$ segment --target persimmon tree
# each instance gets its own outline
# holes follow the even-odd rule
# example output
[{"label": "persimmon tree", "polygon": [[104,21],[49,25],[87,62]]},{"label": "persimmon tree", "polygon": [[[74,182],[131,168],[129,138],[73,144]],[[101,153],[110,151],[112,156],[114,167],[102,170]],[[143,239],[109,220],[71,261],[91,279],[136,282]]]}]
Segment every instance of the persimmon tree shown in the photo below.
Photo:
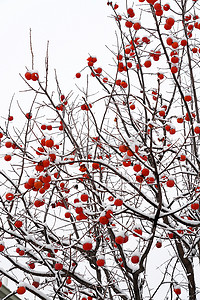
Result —
[{"label": "persimmon tree", "polygon": [[[25,93],[33,101],[29,112],[25,111],[20,105],[21,123],[15,125],[15,116],[11,105],[6,123],[1,126],[1,151],[3,168],[0,172],[1,184],[1,199],[0,252],[3,261],[0,273],[17,284],[14,293],[24,294],[28,291],[40,299],[183,299],[198,299],[200,293],[198,281],[200,249],[199,230],[200,220],[199,215],[200,171],[199,148],[200,121],[199,116],[199,59],[200,51],[199,28],[199,2],[190,0],[176,0],[169,4],[163,0],[138,0],[127,4],[124,12],[116,3],[106,2],[116,26],[117,34],[116,45],[111,51],[113,59],[110,66],[98,65],[98,58],[91,54],[73,77],[77,84],[85,77],[87,84],[85,88],[79,88],[77,97],[63,90],[55,73],[55,81],[58,89],[54,92],[49,85],[48,50],[46,55],[45,76],[40,76],[40,70],[34,71],[34,57],[32,49],[32,65],[21,76],[27,86]],[[93,87],[99,86],[99,93],[94,92]]]}]

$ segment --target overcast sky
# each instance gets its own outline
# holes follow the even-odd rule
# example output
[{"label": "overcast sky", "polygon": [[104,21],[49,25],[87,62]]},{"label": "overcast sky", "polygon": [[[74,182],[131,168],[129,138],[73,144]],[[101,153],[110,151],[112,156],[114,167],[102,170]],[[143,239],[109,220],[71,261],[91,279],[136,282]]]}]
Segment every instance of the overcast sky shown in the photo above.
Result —
[{"label": "overcast sky", "polygon": [[31,68],[31,59],[29,43],[29,29],[32,29],[33,50],[35,55],[35,68],[39,71],[41,75],[44,75],[44,63],[47,39],[50,43],[49,52],[49,62],[51,69],[51,73],[56,68],[62,86],[66,84],[66,92],[74,88],[75,81],[74,77],[77,72],[86,65],[86,60],[89,53],[98,57],[99,64],[104,63],[109,63],[109,51],[104,45],[112,47],[112,43],[116,43],[115,30],[115,22],[109,18],[112,10],[106,4],[107,0],[78,0],[74,1],[58,0],[0,0],[0,34],[1,48],[0,46],[1,68],[0,76],[1,88],[1,103],[3,103],[4,109],[3,113],[6,113],[11,96],[26,87],[18,73],[25,74],[26,67]]}]

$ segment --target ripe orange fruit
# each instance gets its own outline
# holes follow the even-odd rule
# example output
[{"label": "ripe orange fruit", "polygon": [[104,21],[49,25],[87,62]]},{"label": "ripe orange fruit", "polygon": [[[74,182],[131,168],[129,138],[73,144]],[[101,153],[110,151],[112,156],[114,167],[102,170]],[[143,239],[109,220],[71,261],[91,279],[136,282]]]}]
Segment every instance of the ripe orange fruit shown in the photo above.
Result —
[{"label": "ripe orange fruit", "polygon": [[87,194],[82,194],[80,198],[81,198],[81,201],[86,202],[87,202],[89,197],[88,196]]},{"label": "ripe orange fruit", "polygon": [[183,118],[182,117],[178,117],[177,120],[178,123],[183,123]]},{"label": "ripe orange fruit", "polygon": [[181,154],[180,157],[180,161],[185,161],[186,160],[186,156],[183,154]]},{"label": "ripe orange fruit", "polygon": [[92,243],[88,242],[87,242],[83,244],[83,249],[86,251],[88,251],[92,249]]},{"label": "ripe orange fruit", "polygon": [[127,146],[125,145],[120,145],[119,147],[119,151],[123,153],[127,151]]},{"label": "ripe orange fruit", "polygon": [[49,166],[50,165],[50,161],[47,159],[45,160],[43,160],[42,163],[43,167],[45,167],[45,168]]},{"label": "ripe orange fruit", "polygon": [[80,206],[78,206],[78,208],[77,206],[75,210],[77,214],[79,214],[83,212],[83,208]]},{"label": "ripe orange fruit", "polygon": [[137,22],[133,24],[133,28],[136,30],[138,30],[142,27],[141,26],[140,22]]},{"label": "ripe orange fruit", "polygon": [[187,45],[187,40],[183,39],[182,41],[181,39],[181,46],[183,46],[183,47]]},{"label": "ripe orange fruit", "polygon": [[114,201],[114,205],[117,206],[122,206],[123,204],[123,200],[119,199],[117,199]]},{"label": "ripe orange fruit", "polygon": [[26,253],[25,252],[24,250],[20,250],[19,253],[20,256],[22,256]]},{"label": "ripe orange fruit", "polygon": [[39,207],[44,205],[45,204],[44,200],[35,200],[34,205],[35,207]]},{"label": "ripe orange fruit", "polygon": [[76,78],[80,78],[81,77],[81,73],[76,73]]},{"label": "ripe orange fruit", "polygon": [[64,101],[65,97],[66,96],[62,95],[60,97],[61,101]]},{"label": "ripe orange fruit", "polygon": [[54,153],[50,153],[49,155],[51,163],[52,161],[53,163],[56,159],[56,154]]},{"label": "ripe orange fruit", "polygon": [[142,175],[146,177],[147,176],[149,175],[149,169],[145,168],[142,170]]},{"label": "ripe orange fruit", "polygon": [[61,263],[55,263],[55,267],[54,265],[55,270],[59,271],[63,269],[63,264]]},{"label": "ripe orange fruit", "polygon": [[181,289],[176,287],[175,289],[174,287],[174,292],[178,295],[182,294],[181,293]]},{"label": "ripe orange fruit", "polygon": [[101,267],[105,265],[105,260],[103,259],[98,259],[96,262],[97,266],[101,266]]},{"label": "ripe orange fruit", "polygon": [[130,48],[126,48],[125,51],[126,54],[129,54],[131,52]]},{"label": "ripe orange fruit", "polygon": [[163,10],[162,9],[160,10],[156,10],[155,13],[157,16],[162,16],[163,14]]},{"label": "ripe orange fruit", "polygon": [[127,151],[127,155],[131,157],[134,155],[132,151],[129,149]]},{"label": "ripe orange fruit", "polygon": [[41,172],[44,170],[44,166],[40,164],[39,164],[35,166],[36,171]]},{"label": "ripe orange fruit", "polygon": [[[139,228],[136,228],[134,230],[135,233],[133,233],[133,236],[138,237],[138,235],[142,235],[142,229]],[[137,233],[135,234],[135,233]]]},{"label": "ripe orange fruit", "polygon": [[125,88],[129,85],[124,81],[123,82],[122,80],[120,85],[124,88]]},{"label": "ripe orange fruit", "polygon": [[5,247],[3,242],[0,242],[0,252],[4,251]]},{"label": "ripe orange fruit", "polygon": [[166,24],[167,24],[171,26],[173,26],[175,22],[174,18],[170,17],[168,19],[167,17]]},{"label": "ripe orange fruit", "polygon": [[31,73],[30,72],[26,72],[25,74],[25,78],[28,80],[32,79],[31,78]]},{"label": "ripe orange fruit", "polygon": [[45,141],[45,146],[49,148],[52,148],[54,145],[54,141],[51,139]]},{"label": "ripe orange fruit", "polygon": [[137,264],[139,261],[139,256],[137,255],[133,255],[131,258],[131,262],[135,264]]},{"label": "ripe orange fruit", "polygon": [[191,204],[191,209],[196,210],[200,209],[199,208],[199,203],[197,202]]},{"label": "ripe orange fruit", "polygon": [[156,246],[157,248],[161,248],[162,247],[162,243],[159,241],[157,241]]},{"label": "ripe orange fruit", "polygon": [[165,30],[169,30],[173,27],[168,24],[165,24],[164,27]]},{"label": "ripe orange fruit", "polygon": [[146,178],[147,185],[148,184],[153,184],[155,180],[155,178],[151,176],[151,177]]},{"label": "ripe orange fruit", "polygon": [[170,9],[170,5],[169,4],[165,4],[163,7],[164,10],[167,11]]},{"label": "ripe orange fruit", "polygon": [[160,110],[162,111],[159,111],[159,115],[162,117],[166,116],[165,115],[165,111],[164,110]]},{"label": "ripe orange fruit", "polygon": [[95,71],[96,73],[101,74],[102,70],[102,68],[98,67],[100,68],[95,69]]},{"label": "ripe orange fruit", "polygon": [[14,199],[14,197],[13,193],[7,193],[6,196],[6,200],[10,201]]},{"label": "ripe orange fruit", "polygon": [[99,221],[102,225],[105,225],[109,223],[109,221],[107,217],[105,216],[100,216]]},{"label": "ripe orange fruit", "polygon": [[113,196],[109,196],[108,199],[110,201],[114,201],[114,197]]},{"label": "ripe orange fruit", "polygon": [[171,128],[169,131],[170,134],[175,134],[176,132],[175,128]]},{"label": "ripe orange fruit", "polygon": [[126,21],[125,24],[125,25],[127,28],[131,28],[133,25],[134,24],[130,21]]},{"label": "ripe orange fruit", "polygon": [[171,62],[175,64],[179,62],[179,57],[175,56],[172,56],[171,58]]},{"label": "ripe orange fruit", "polygon": [[124,59],[123,58],[123,57],[120,53],[118,56],[117,54],[117,59],[120,60]]},{"label": "ripe orange fruit", "polygon": [[34,181],[34,185],[35,189],[39,190],[43,185],[44,184],[40,181],[36,181],[35,183]]},{"label": "ripe orange fruit", "polygon": [[52,125],[48,125],[46,126],[47,130],[52,130]]},{"label": "ripe orange fruit", "polygon": [[172,66],[171,68],[171,72],[174,74],[178,72],[178,68],[176,66]]},{"label": "ripe orange fruit", "polygon": [[65,218],[70,218],[71,217],[71,213],[70,212],[66,212],[65,214]]},{"label": "ripe orange fruit", "polygon": [[174,40],[170,37],[168,37],[166,41],[169,46],[172,45],[173,41]]},{"label": "ripe orange fruit", "polygon": [[26,292],[26,288],[23,286],[19,286],[17,290],[17,293],[21,295],[25,293]]},{"label": "ripe orange fruit", "polygon": [[173,50],[174,49],[178,48],[178,42],[174,41],[176,42],[173,42],[171,46],[172,46]]},{"label": "ripe orange fruit", "polygon": [[8,121],[13,121],[13,116],[9,116],[8,119]]},{"label": "ripe orange fruit", "polygon": [[148,60],[144,62],[144,66],[147,68],[151,67],[151,62],[152,61]]},{"label": "ripe orange fruit", "polygon": [[128,7],[127,12],[129,16],[129,17],[133,18],[135,15],[135,14],[132,8],[129,8]]},{"label": "ripe orange fruit", "polygon": [[166,124],[165,126],[165,130],[168,131],[170,131],[171,127],[169,124]]},{"label": "ripe orange fruit", "polygon": [[18,228],[22,227],[23,224],[22,221],[18,220],[14,223],[14,226]]},{"label": "ripe orange fruit", "polygon": [[39,78],[39,76],[37,72],[33,72],[31,75],[31,78],[33,81],[37,81]]},{"label": "ripe orange fruit", "polygon": [[32,285],[36,288],[40,287],[39,286],[39,282],[37,281],[33,281]]},{"label": "ripe orange fruit", "polygon": [[30,113],[26,113],[25,115],[27,119],[31,119],[32,118],[32,114]]},{"label": "ripe orange fruit", "polygon": [[11,159],[11,155],[8,155],[8,154],[4,156],[4,160],[6,161],[10,161]]},{"label": "ripe orange fruit", "polygon": [[136,177],[136,181],[140,183],[142,183],[144,178],[142,176],[138,175]]},{"label": "ripe orange fruit", "polygon": [[175,183],[173,179],[168,179],[168,181],[166,183],[168,187],[172,187],[176,184]]},{"label": "ripe orange fruit", "polygon": [[12,142],[8,141],[5,143],[6,148],[11,148],[12,146]]},{"label": "ripe orange fruit", "polygon": [[118,86],[120,86],[121,82],[121,80],[119,79],[115,81],[115,84]]},{"label": "ripe orange fruit", "polygon": [[192,47],[192,52],[195,53],[197,53],[198,50],[195,46],[193,49]]},{"label": "ripe orange fruit", "polygon": [[135,108],[135,104],[131,104],[130,107],[131,110],[134,110]]},{"label": "ripe orange fruit", "polygon": [[116,236],[115,239],[115,243],[118,244],[123,244],[124,242],[124,237],[122,236]]},{"label": "ripe orange fruit", "polygon": [[29,262],[28,265],[30,269],[34,269],[35,268],[35,264],[33,262]]},{"label": "ripe orange fruit", "polygon": [[100,169],[100,167],[99,163],[92,163],[92,168],[95,169]]},{"label": "ripe orange fruit", "polygon": [[184,99],[187,103],[188,102],[192,100],[192,96],[190,95],[185,95]]},{"label": "ripe orange fruit", "polygon": [[164,75],[160,73],[158,73],[158,77],[160,80],[164,79]]},{"label": "ripe orange fruit", "polygon": [[196,126],[194,129],[194,131],[196,134],[200,134],[200,126]]},{"label": "ripe orange fruit", "polygon": [[124,167],[129,167],[131,164],[131,160],[129,159],[125,159],[122,163]]},{"label": "ripe orange fruit", "polygon": [[141,166],[138,162],[138,164],[135,164],[133,168],[135,172],[139,172],[141,170]]},{"label": "ripe orange fruit", "polygon": [[154,9],[157,10],[161,10],[162,8],[161,4],[159,3],[155,3],[154,5]]}]

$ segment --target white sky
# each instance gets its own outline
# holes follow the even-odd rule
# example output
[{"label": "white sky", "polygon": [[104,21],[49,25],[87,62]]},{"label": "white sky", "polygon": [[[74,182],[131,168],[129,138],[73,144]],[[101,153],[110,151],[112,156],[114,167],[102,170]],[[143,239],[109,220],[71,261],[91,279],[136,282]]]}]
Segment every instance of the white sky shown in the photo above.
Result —
[{"label": "white sky", "polygon": [[75,1],[63,0],[0,0],[0,42],[1,40],[0,55],[1,59],[0,66],[1,70],[0,74],[1,90],[1,94],[0,103],[4,106],[3,114],[6,115],[9,102],[13,94],[26,88],[18,73],[25,74],[26,67],[31,68],[31,58],[29,44],[29,29],[32,28],[32,34],[33,48],[35,56],[35,67],[44,77],[44,63],[47,39],[50,41],[49,56],[49,62],[52,74],[55,67],[62,86],[66,86],[65,94],[74,88],[73,84],[78,83],[74,78],[75,74],[85,66],[88,53],[97,56],[99,63],[108,64],[109,51],[104,45],[111,46],[116,43],[115,31],[115,22],[108,17],[112,11],[106,4],[107,0],[77,0]]}]

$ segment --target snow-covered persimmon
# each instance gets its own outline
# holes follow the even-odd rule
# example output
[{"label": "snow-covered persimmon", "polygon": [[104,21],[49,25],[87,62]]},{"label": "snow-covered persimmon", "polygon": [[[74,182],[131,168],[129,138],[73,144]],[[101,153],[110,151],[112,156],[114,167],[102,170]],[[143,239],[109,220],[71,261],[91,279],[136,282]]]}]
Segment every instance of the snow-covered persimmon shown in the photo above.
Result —
[{"label": "snow-covered persimmon", "polygon": [[86,251],[88,251],[92,250],[92,242],[90,238],[88,238],[84,241],[83,245],[83,249]]},{"label": "snow-covered persimmon", "polygon": [[4,251],[5,247],[4,242],[2,241],[0,241],[0,252]]},{"label": "snow-covered persimmon", "polygon": [[96,262],[97,266],[102,267],[105,265],[105,259],[103,255],[100,255],[97,260]]}]

